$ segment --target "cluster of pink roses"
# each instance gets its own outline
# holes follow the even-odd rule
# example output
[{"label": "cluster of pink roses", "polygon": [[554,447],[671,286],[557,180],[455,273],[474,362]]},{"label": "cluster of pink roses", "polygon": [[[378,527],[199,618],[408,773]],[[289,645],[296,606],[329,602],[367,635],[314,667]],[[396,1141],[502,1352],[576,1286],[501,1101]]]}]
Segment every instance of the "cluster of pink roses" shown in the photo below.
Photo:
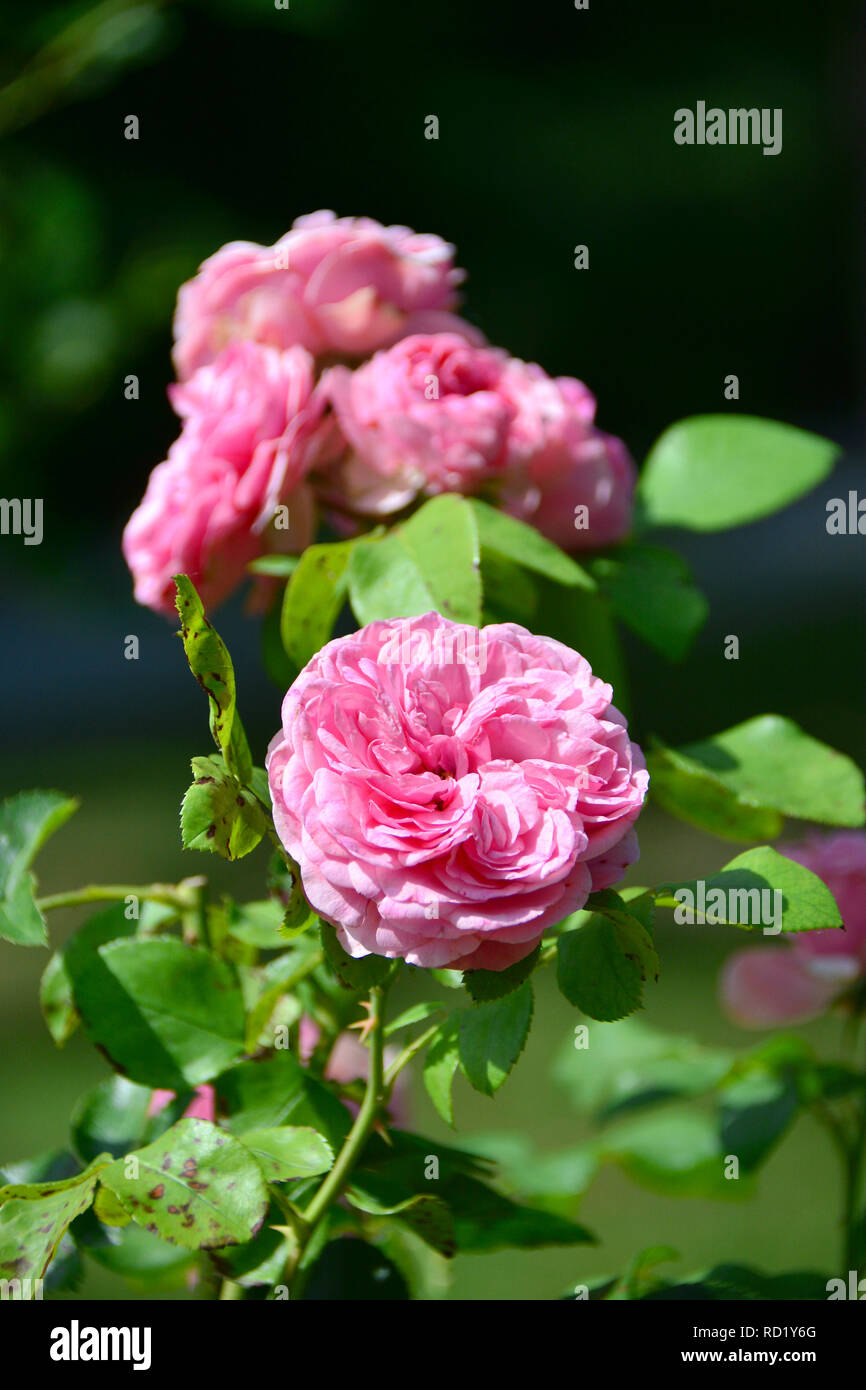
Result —
[{"label": "cluster of pink roses", "polygon": [[182,423],[181,434],[150,478],[145,497],[125,528],[123,546],[139,603],[173,614],[173,574],[187,573],[211,606],[237,587],[252,559],[272,551],[297,553],[312,541],[319,511],[345,532],[402,510],[420,498],[446,491],[483,494],[568,549],[605,546],[620,538],[629,527],[636,470],[622,442],[594,427],[595,399],[578,380],[557,378],[485,344],[481,333],[454,314],[462,272],[454,267],[454,248],[435,236],[323,212],[300,218],[273,248],[238,241],[220,249],[178,293],[174,358],[180,381],[169,394]]}]

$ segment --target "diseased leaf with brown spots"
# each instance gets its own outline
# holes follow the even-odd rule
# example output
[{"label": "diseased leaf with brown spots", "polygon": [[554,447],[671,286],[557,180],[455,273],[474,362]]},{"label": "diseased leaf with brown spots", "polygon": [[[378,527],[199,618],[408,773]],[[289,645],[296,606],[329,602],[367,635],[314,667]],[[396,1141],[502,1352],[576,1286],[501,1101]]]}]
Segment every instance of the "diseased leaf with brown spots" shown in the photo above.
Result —
[{"label": "diseased leaf with brown spots", "polygon": [[205,616],[203,604],[194,586],[186,575],[173,577],[177,591],[176,604],[181,623],[181,636],[191,672],[209,696],[211,733],[224,755],[229,770],[244,785],[249,784],[253,769],[251,753],[236,707],[236,689],[234,669],[227,648]]},{"label": "diseased leaf with brown spots", "polygon": [[119,1200],[135,1222],[153,1234],[188,1249],[209,1249],[245,1243],[254,1237],[264,1221],[269,1205],[268,1188],[258,1163],[241,1143],[212,1122],[185,1118],[172,1127],[157,1142],[111,1164],[101,1175],[102,1182]]},{"label": "diseased leaf with brown spots", "polygon": [[69,1179],[29,1184],[10,1184],[0,1188],[0,1279],[42,1279],[65,1233],[72,1222],[91,1205],[100,1172],[110,1160],[110,1154],[102,1156],[81,1173]]},{"label": "diseased leaf with brown spots", "polygon": [[184,848],[218,853],[229,860],[241,858],[257,846],[267,830],[267,819],[263,808],[256,796],[228,772],[224,759],[219,754],[192,758],[191,765],[194,781],[185,794],[181,809],[181,831]]}]

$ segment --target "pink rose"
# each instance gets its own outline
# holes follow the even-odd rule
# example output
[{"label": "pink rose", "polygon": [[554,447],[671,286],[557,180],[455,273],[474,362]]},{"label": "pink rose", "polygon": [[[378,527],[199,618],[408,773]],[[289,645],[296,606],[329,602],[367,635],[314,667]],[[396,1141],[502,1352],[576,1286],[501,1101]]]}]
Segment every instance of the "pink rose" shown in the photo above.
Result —
[{"label": "pink rose", "polygon": [[[641,809],[648,781],[641,752],[628,738],[625,720],[611,704],[611,687],[593,676],[586,660],[560,643],[509,624],[472,629],[430,613],[420,618],[377,622],[326,645],[301,673],[282,703],[282,731],[272,740],[267,761],[275,824],[283,844],[300,866],[305,891],[315,910],[335,925],[345,950],[357,957],[372,952],[427,967],[503,969],[532,952],[543,932],[583,905],[591,891],[614,882],[638,854],[631,828]],[[411,628],[410,660],[405,660],[407,626]]]},{"label": "pink rose", "polygon": [[514,403],[517,413],[511,433],[509,470],[501,490],[501,504],[507,512],[532,525],[566,551],[609,546],[622,538],[630,530],[637,472],[623,441],[594,427],[595,399],[584,385],[573,378],[549,378],[538,365],[512,361],[503,384],[503,393]]},{"label": "pink rose", "polygon": [[322,499],[339,510],[362,515],[387,515],[402,509],[420,497],[450,491],[472,494],[486,489],[507,511],[533,525],[566,549],[599,548],[620,539],[630,526],[636,470],[622,442],[594,428],[595,400],[582,382],[567,378],[551,379],[539,366],[514,359],[501,350],[478,345],[463,333],[409,336],[352,372],[343,366],[331,369],[322,380],[348,448],[344,456],[319,483]]},{"label": "pink rose", "polygon": [[[184,1111],[182,1118],[199,1118],[215,1123],[215,1093],[212,1085],[205,1083],[195,1088],[195,1094],[193,1099]],[[152,1092],[147,1110],[148,1117],[153,1117],[159,1114],[174,1100],[176,1094],[173,1090],[157,1089]]]},{"label": "pink rose", "polygon": [[800,934],[775,947],[737,951],[725,962],[720,981],[722,1005],[735,1022],[747,1027],[764,1027],[801,1022],[822,1014],[857,981],[866,979],[866,832],[853,830],[813,835],[799,844],[778,847],[781,852],[818,875],[835,896],[846,930],[830,929]]},{"label": "pink rose", "polygon": [[[507,455],[509,428],[516,412],[499,390],[509,359],[502,350],[474,346],[464,335],[453,333],[409,336],[352,372],[343,367],[332,368],[321,382],[331,401],[349,450],[334,480],[334,504],[362,514],[388,514],[402,509],[420,494],[431,495],[448,491],[475,492],[484,481],[502,471]],[[322,492],[328,497],[327,481]]]},{"label": "pink rose", "polygon": [[465,276],[453,264],[454,248],[434,235],[419,235],[402,226],[385,227],[370,218],[337,218],[333,212],[323,211],[300,218],[272,248],[246,242],[230,242],[205,261],[196,276],[180,288],[176,312],[174,361],[181,378],[213,359],[228,342],[249,339],[279,348],[301,345],[316,356],[332,353],[359,358],[398,340],[407,331],[434,331],[456,321],[446,312],[456,305],[456,287]]},{"label": "pink rose", "polygon": [[244,579],[248,563],[266,549],[266,533],[279,505],[286,505],[288,525],[270,529],[268,550],[300,551],[313,538],[314,514],[312,494],[303,479],[323,447],[327,428],[322,422],[323,400],[314,387],[312,358],[300,347],[283,352],[249,342],[228,346],[213,364],[202,368],[186,383],[168,388],[172,403],[183,420],[181,435],[151,475],[145,495],[123,533],[123,551],[135,581],[136,601],[174,617],[174,574],[188,573],[208,607],[217,604]]}]

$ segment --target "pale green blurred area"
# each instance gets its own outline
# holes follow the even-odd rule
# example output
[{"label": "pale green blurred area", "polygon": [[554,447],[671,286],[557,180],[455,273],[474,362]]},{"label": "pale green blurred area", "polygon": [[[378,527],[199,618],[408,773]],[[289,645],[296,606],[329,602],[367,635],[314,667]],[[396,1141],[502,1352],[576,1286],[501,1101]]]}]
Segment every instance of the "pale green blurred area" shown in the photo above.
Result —
[{"label": "pale green blurred area", "polygon": [[[615,1169],[604,1170],[580,1206],[580,1219],[599,1236],[599,1246],[457,1257],[452,1296],[471,1300],[554,1299],[591,1276],[617,1272],[643,1247],[664,1243],[679,1249],[683,1260],[671,1272],[689,1272],[721,1262],[744,1262],[769,1271],[811,1267],[837,1273],[839,1188],[828,1140],[810,1120],[800,1120],[762,1170],[756,1200],[715,1202],[665,1198],[634,1185]],[[260,895],[265,856],[260,850],[237,866],[180,850],[175,814],[186,783],[187,749],[123,744],[90,751],[58,752],[52,761],[55,785],[82,795],[82,808],[48,846],[40,861],[40,889],[47,893],[89,882],[145,882],[203,871],[238,898]],[[41,1021],[36,991],[47,952],[2,946],[0,985],[0,1163],[65,1144],[70,1112],[79,1093],[108,1075],[108,1066],[79,1033],[58,1053]],[[475,1094],[460,1077],[455,1083],[457,1132],[449,1132],[435,1114],[418,1075],[413,1076],[412,1121],[420,1132],[457,1145],[483,1132],[527,1135],[541,1151],[573,1145],[591,1131],[550,1077],[554,1057],[570,1044],[580,1016],[557,992],[551,969],[536,974],[536,1013],[527,1050],[494,1100]],[[645,1020],[661,1030],[692,1035],[705,1043],[742,1047],[760,1038],[727,1025],[716,1004],[715,983],[720,961],[745,941],[745,933],[718,927],[676,928],[669,914],[656,933],[663,967],[659,984],[647,986]],[[640,822],[642,862],[629,873],[633,882],[654,883],[675,872],[684,878],[709,872],[733,856],[737,847],[709,839],[652,810]],[[81,1295],[107,1299],[139,1296],[127,1286],[90,1264]],[[825,1021],[802,1030],[828,1056],[835,1056],[843,1034],[839,1022]],[[421,972],[414,972],[391,1002],[394,1013],[411,1000],[432,997]],[[51,914],[51,941],[58,944],[87,911]],[[5,768],[12,785],[24,785],[24,771]]]}]

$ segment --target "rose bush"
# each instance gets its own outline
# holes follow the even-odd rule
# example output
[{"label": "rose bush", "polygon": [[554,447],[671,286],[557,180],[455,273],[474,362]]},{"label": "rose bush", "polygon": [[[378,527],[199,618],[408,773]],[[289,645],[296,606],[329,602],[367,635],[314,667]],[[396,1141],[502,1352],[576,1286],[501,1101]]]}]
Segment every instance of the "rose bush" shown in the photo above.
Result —
[{"label": "rose bush", "polygon": [[[268,846],[258,897],[240,901],[199,873],[175,883],[98,884],[37,898],[31,861],[77,805],[58,791],[23,792],[0,803],[0,936],[23,946],[46,945],[49,911],[99,904],[50,957],[39,995],[50,1034],[62,1046],[79,1025],[114,1071],[75,1106],[68,1153],[42,1155],[0,1184],[0,1277],[68,1280],[68,1264],[88,1257],[163,1291],[180,1286],[223,1298],[322,1297],[351,1270],[352,1297],[440,1297],[455,1252],[578,1244],[594,1239],[569,1208],[605,1162],[668,1194],[728,1196],[732,1153],[748,1179],[801,1108],[828,1124],[845,1167],[845,1268],[854,1268],[863,1242],[857,1187],[866,1149],[863,1068],[825,1063],[791,1037],[736,1057],[630,1026],[659,970],[664,911],[695,896],[696,882],[622,883],[639,856],[635,824],[648,796],[693,827],[750,845],[711,877],[725,923],[751,926],[729,902],[773,902],[773,923],[796,941],[730,963],[725,994],[744,1020],[766,1022],[809,1014],[843,998],[854,1027],[866,1012],[864,783],[857,767],[785,718],[768,714],[681,748],[654,739],[646,758],[629,736],[621,623],[673,662],[686,655],[709,611],[684,562],[651,533],[674,524],[701,533],[765,517],[826,477],[836,450],[815,435],[744,416],[696,416],[664,431],[637,475],[624,444],[596,427],[594,398],[581,382],[520,361],[456,318],[453,250],[437,238],[326,213],[299,220],[273,249],[237,242],[214,255],[179,293],[173,403],[183,425],[123,535],[137,600],[167,614],[176,602],[184,655],[208,701],[213,749],[195,754],[179,820],[183,848],[235,861]],[[433,1107],[452,1126],[454,1077],[489,1098],[505,1083],[528,1040],[548,969],[562,997],[592,1023],[592,1047],[567,1037],[580,1103],[607,1120],[604,1136],[536,1164],[526,1135],[493,1142],[510,1190],[500,1190],[489,1160],[403,1129],[408,1068],[418,1059]],[[234,662],[206,613],[250,573],[271,605],[261,626],[265,667],[282,694],[282,726],[268,748],[244,731]],[[600,1296],[638,1298],[655,1285],[656,1249]],[[770,846],[791,818],[842,832],[780,853]],[[665,1103],[713,1095],[719,1114],[667,1116]],[[393,994],[422,970],[424,991],[389,1014]],[[735,1270],[736,1290],[767,1291],[756,1272]],[[719,1297],[719,1271],[700,1278],[705,1297]]]}]

